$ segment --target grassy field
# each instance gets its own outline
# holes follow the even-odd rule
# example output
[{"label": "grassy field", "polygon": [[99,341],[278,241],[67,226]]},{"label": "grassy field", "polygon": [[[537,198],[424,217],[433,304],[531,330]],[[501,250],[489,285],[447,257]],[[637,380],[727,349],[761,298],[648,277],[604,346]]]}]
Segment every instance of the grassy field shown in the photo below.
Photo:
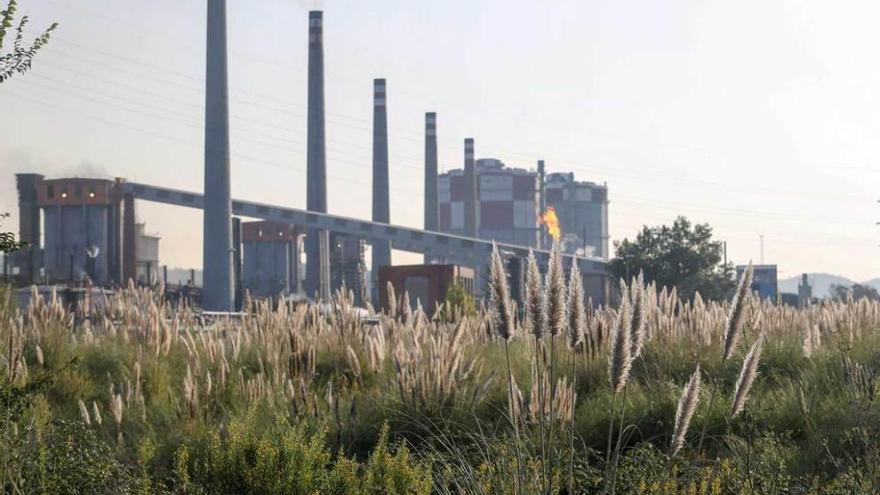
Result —
[{"label": "grassy field", "polygon": [[594,311],[581,304],[579,287],[567,285],[561,267],[551,267],[543,278],[531,270],[529,301],[517,312],[499,282],[491,305],[471,316],[443,307],[432,320],[399,297],[401,309],[380,315],[380,325],[366,325],[356,317],[344,293],[337,296],[330,312],[316,306],[278,307],[256,302],[241,320],[218,321],[205,328],[190,309],[168,307],[161,293],[132,288],[111,297],[103,309],[84,320],[52,300],[36,300],[28,310],[17,310],[6,295],[0,311],[0,390],[2,401],[0,475],[5,493],[518,493],[645,493],[668,494],[877,493],[880,489],[880,405],[877,399],[880,364],[880,304],[866,301],[827,302],[801,310],[757,302],[744,290],[727,303],[683,302],[672,292],[634,281],[624,288],[621,306]]}]

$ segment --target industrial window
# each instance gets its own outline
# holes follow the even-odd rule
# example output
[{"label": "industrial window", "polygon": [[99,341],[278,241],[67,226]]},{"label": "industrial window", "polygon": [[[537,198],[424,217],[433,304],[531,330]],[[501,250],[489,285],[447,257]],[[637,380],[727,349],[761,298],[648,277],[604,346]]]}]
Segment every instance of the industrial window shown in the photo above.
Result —
[{"label": "industrial window", "polygon": [[54,198],[54,186],[52,185],[47,185],[47,197],[51,199],[52,198]]}]

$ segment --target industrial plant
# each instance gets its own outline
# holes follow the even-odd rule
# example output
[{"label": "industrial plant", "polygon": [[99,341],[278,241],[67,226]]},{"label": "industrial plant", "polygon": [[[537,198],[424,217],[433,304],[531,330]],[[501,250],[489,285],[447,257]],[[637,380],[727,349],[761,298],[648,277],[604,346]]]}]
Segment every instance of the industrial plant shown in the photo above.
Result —
[{"label": "industrial plant", "polygon": [[[21,239],[31,246],[4,260],[4,275],[22,286],[33,284],[99,287],[110,289],[131,283],[148,285],[166,282],[159,255],[159,240],[136,215],[137,201],[149,201],[203,210],[203,287],[195,288],[196,277],[191,275],[186,291],[204,311],[224,313],[240,310],[246,293],[253,298],[296,298],[325,300],[340,289],[350,290],[357,305],[382,304],[386,284],[408,293],[411,301],[428,309],[442,302],[446,289],[457,284],[476,297],[485,295],[488,254],[496,244],[509,265],[515,297],[524,260],[531,251],[543,263],[554,243],[559,243],[566,264],[578,263],[587,293],[595,305],[605,303],[609,289],[605,266],[609,256],[608,185],[585,181],[559,169],[548,174],[544,160],[513,166],[494,158],[479,158],[476,138],[463,136],[463,161],[439,171],[437,135],[441,130],[436,111],[424,113],[424,224],[417,228],[390,224],[388,103],[393,97],[393,83],[377,77],[373,82],[372,157],[372,205],[369,219],[341,217],[327,212],[327,160],[325,130],[323,12],[309,11],[308,59],[306,209],[298,209],[231,198],[231,171],[225,2],[208,1],[205,99],[204,192],[180,191],[119,178],[112,180],[89,178],[47,178],[37,173],[17,174]],[[392,266],[392,249],[422,254],[425,265]]]}]

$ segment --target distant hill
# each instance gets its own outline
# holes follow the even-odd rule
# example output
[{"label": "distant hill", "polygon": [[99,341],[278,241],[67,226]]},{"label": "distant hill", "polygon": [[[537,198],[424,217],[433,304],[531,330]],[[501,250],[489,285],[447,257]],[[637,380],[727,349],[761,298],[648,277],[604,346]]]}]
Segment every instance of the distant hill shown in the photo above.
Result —
[{"label": "distant hill", "polygon": [[[852,286],[853,284],[860,283],[872,286],[880,290],[880,278],[876,278],[863,282],[857,282],[842,276],[824,273],[808,273],[808,278],[813,288],[813,296],[820,298],[829,296],[831,285],[841,285]],[[800,275],[792,278],[780,279],[778,283],[780,291],[796,294],[801,279]]]}]

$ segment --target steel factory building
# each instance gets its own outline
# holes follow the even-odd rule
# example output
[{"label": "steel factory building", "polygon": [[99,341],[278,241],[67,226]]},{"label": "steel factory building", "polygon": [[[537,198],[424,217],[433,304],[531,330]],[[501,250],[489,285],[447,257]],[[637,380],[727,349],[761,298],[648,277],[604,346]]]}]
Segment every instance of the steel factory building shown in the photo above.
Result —
[{"label": "steel factory building", "polygon": [[[539,220],[543,211],[551,207],[555,209],[561,225],[563,250],[567,253],[609,258],[608,199],[607,186],[575,180],[573,173],[554,173],[545,176],[543,162],[539,162],[537,170],[508,167],[499,159],[486,158],[476,160],[477,199],[475,203],[477,223],[477,237],[532,247],[548,247],[550,243]],[[453,169],[438,176],[439,231],[466,236],[465,220],[468,216],[465,183],[465,170]]]}]

